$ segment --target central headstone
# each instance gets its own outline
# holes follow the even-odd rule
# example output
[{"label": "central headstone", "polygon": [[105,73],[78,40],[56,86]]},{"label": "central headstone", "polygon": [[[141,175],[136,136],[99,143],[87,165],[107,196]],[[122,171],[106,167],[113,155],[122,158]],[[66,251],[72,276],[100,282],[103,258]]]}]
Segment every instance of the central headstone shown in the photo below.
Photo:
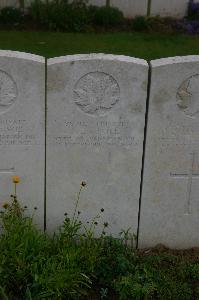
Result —
[{"label": "central headstone", "polygon": [[139,204],[140,184],[144,132],[146,99],[148,75],[148,65],[146,61],[129,57],[98,54],[91,55],[80,55],[48,59],[47,140],[47,228],[51,230],[56,229],[63,221],[65,212],[72,214],[81,181],[86,181],[87,187],[83,190],[78,209],[81,213],[80,218],[85,222],[96,216],[102,207],[104,210],[102,221],[109,221],[109,231],[117,236],[121,230],[131,227],[131,231],[136,233],[137,229]]}]

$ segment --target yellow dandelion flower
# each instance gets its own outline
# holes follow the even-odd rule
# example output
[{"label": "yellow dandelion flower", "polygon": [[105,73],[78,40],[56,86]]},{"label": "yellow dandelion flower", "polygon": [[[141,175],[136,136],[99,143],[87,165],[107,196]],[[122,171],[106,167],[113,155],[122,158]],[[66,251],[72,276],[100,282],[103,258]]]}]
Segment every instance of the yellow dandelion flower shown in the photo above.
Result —
[{"label": "yellow dandelion flower", "polygon": [[20,183],[20,177],[18,176],[13,176],[12,179],[13,183],[17,184]]}]

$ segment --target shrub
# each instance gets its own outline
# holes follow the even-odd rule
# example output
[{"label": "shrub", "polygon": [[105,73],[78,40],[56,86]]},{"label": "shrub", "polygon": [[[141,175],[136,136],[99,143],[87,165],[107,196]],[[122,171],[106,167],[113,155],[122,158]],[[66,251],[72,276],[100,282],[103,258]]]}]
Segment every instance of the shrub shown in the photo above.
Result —
[{"label": "shrub", "polygon": [[182,21],[177,21],[173,23],[173,27],[177,30],[181,32],[185,32],[192,35],[197,34],[199,34],[199,20],[184,20]]},{"label": "shrub", "polygon": [[58,2],[56,0],[45,3],[40,0],[35,0],[30,7],[29,12],[33,20],[37,23],[44,26],[49,29],[54,30],[58,30],[78,32],[84,31],[87,25],[89,24],[90,20],[88,9],[84,1],[75,1],[69,4],[67,0],[62,0]]},{"label": "shrub", "polygon": [[190,34],[199,34],[199,19],[197,20],[190,21],[185,23],[184,27],[186,31]]},{"label": "shrub", "polygon": [[37,24],[42,25],[47,24],[48,22],[48,12],[47,5],[46,3],[41,1],[42,0],[34,0],[29,8],[29,13],[31,17]]},{"label": "shrub", "polygon": [[148,18],[148,22],[149,28],[153,31],[159,32],[163,32],[172,33],[174,30],[174,23],[177,21],[171,17],[164,17],[154,16],[156,17],[152,17]]},{"label": "shrub", "polygon": [[90,22],[90,18],[88,9],[86,5],[83,1],[76,1],[78,2],[73,2],[70,4],[68,6],[66,10],[66,18],[67,30],[75,32],[81,32],[86,30],[86,28]]},{"label": "shrub", "polygon": [[113,7],[103,6],[96,9],[93,20],[94,24],[94,25],[101,26],[108,28],[122,25],[124,21],[124,17],[122,12],[118,9]]},{"label": "shrub", "polygon": [[12,7],[5,7],[1,9],[0,14],[0,23],[5,24],[13,24],[22,22],[23,18],[23,14],[22,13],[19,9]]},{"label": "shrub", "polygon": [[158,16],[152,17],[136,16],[132,21],[132,26],[133,30],[138,31],[148,31],[148,30],[152,31],[165,32],[169,32],[169,33],[173,32],[173,26],[175,19],[174,19],[170,17],[160,17]]},{"label": "shrub", "polygon": [[188,18],[191,19],[195,19],[193,20],[199,19],[199,5],[198,1],[196,4],[194,1],[195,0],[190,0],[188,6]]},{"label": "shrub", "polygon": [[149,29],[149,24],[147,18],[143,16],[139,16],[135,17],[132,21],[132,26],[134,30],[139,31],[143,31]]}]

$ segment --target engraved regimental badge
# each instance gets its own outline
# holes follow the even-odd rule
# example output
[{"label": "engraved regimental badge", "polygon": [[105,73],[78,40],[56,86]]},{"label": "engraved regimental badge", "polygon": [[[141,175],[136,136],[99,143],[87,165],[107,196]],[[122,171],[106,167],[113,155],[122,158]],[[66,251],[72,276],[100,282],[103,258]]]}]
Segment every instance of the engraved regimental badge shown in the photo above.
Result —
[{"label": "engraved regimental badge", "polygon": [[190,77],[183,82],[179,88],[177,94],[177,104],[181,111],[182,109],[186,115],[192,117],[196,117],[199,113],[199,75],[197,74]]}]

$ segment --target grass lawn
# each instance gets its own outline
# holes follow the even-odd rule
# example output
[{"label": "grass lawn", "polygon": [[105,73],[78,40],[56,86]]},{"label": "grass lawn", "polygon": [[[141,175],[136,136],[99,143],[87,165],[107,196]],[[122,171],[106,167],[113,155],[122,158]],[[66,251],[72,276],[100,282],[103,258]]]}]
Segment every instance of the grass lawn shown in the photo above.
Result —
[{"label": "grass lawn", "polygon": [[52,57],[70,54],[87,53],[107,53],[128,55],[148,60],[171,56],[194,55],[199,55],[199,37],[190,36],[183,34],[171,34],[149,33],[106,33],[102,34],[90,33],[72,33],[50,32],[39,32],[17,31],[0,31],[0,49],[5,50],[14,50],[28,52],[45,56],[46,57]]}]

